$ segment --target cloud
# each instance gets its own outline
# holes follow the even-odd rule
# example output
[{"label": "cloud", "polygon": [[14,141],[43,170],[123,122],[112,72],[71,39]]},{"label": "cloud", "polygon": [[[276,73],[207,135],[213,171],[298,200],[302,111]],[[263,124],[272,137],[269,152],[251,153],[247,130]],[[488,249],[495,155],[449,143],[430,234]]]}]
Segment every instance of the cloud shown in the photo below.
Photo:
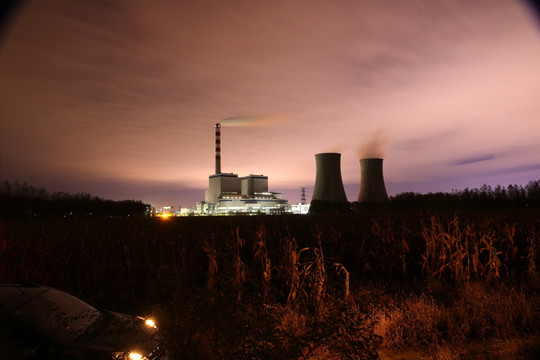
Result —
[{"label": "cloud", "polygon": [[487,155],[484,155],[467,158],[460,160],[457,161],[452,164],[456,165],[464,165],[481,162],[485,162],[486,161],[495,159],[495,156],[491,154]]},{"label": "cloud", "polygon": [[[516,174],[529,172],[533,171],[540,170],[540,163],[532,163],[525,165],[512,167],[508,167],[500,169],[492,170],[488,172],[485,172],[484,175],[491,175],[512,174]],[[537,178],[532,178],[529,180],[539,180],[538,176]]]}]

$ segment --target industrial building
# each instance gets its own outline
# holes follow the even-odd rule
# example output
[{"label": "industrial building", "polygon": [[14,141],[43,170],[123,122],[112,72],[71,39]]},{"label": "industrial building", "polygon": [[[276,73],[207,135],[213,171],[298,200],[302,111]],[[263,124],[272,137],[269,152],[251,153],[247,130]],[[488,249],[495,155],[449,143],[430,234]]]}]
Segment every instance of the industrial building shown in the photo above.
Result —
[{"label": "industrial building", "polygon": [[205,200],[197,203],[196,213],[203,215],[248,214],[258,213],[267,214],[279,214],[292,211],[287,200],[281,198],[281,193],[268,191],[268,177],[263,175],[256,175],[252,174],[241,177],[233,173],[221,173],[221,124],[217,123],[215,126],[215,174],[209,176],[209,187],[205,192]]}]

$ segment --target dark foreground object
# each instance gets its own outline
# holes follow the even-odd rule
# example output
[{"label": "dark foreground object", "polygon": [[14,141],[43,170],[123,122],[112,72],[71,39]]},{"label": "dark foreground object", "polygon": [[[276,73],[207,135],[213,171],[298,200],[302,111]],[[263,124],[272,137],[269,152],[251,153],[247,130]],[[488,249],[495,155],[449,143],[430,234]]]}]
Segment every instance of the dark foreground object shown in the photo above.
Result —
[{"label": "dark foreground object", "polygon": [[153,324],[140,317],[99,310],[77,298],[59,290],[30,283],[6,282],[0,284],[0,346],[4,355],[11,359],[118,359],[135,360],[139,359],[160,360],[168,359],[159,331]]}]

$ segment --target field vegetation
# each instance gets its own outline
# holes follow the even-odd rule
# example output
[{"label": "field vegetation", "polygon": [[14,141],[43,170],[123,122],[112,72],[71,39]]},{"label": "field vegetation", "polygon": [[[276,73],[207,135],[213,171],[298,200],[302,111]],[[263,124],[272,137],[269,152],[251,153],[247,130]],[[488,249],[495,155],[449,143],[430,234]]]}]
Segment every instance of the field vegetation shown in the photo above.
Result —
[{"label": "field vegetation", "polygon": [[483,202],[448,200],[452,205],[435,207],[434,195],[407,194],[395,198],[385,207],[355,206],[355,211],[337,214],[317,214],[305,216],[265,216],[158,218],[149,217],[5,219],[0,222],[0,279],[29,281],[53,286],[74,294],[95,305],[117,311],[156,317],[170,344],[181,359],[375,359],[379,358],[486,359],[532,359],[537,356],[540,333],[540,286],[539,269],[540,207],[533,202]]}]

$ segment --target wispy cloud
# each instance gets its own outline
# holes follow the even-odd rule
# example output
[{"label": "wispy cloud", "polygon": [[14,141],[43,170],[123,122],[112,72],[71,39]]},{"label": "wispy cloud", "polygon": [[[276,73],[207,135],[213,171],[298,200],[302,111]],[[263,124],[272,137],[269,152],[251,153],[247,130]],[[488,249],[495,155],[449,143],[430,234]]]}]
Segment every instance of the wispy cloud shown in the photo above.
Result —
[{"label": "wispy cloud", "polygon": [[495,159],[495,155],[490,154],[488,155],[484,155],[476,156],[459,160],[453,163],[453,165],[465,165],[475,163],[483,162]]}]

